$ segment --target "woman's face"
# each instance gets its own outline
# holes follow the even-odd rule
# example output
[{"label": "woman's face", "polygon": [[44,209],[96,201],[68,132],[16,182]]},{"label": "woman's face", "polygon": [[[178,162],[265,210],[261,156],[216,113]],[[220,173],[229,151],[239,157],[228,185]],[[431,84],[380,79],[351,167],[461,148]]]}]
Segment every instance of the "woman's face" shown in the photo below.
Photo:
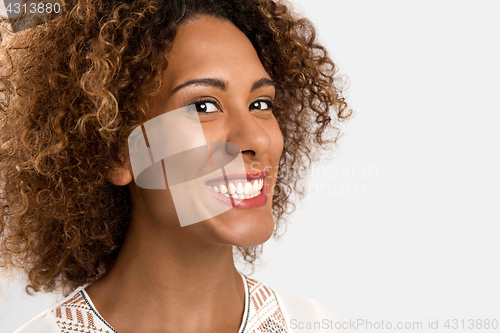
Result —
[{"label": "woman's face", "polygon": [[[276,182],[275,176],[283,146],[283,137],[272,111],[275,89],[269,76],[263,67],[252,44],[242,32],[230,22],[202,15],[196,18],[189,20],[181,26],[172,46],[167,55],[168,66],[163,76],[161,93],[150,100],[149,120],[167,112],[195,104],[206,142],[228,142],[236,144],[240,147],[246,172],[254,174],[261,171],[268,171],[262,191],[266,194],[259,200],[252,199],[253,204],[242,204],[233,207],[221,214],[191,225],[180,227],[170,189],[164,190],[150,190],[139,187],[133,182],[129,183],[134,209],[134,219],[145,225],[156,228],[176,229],[176,233],[186,233],[205,241],[213,243],[246,247],[263,243],[270,237],[274,228],[274,221],[271,210],[273,189]],[[216,181],[210,185],[217,185],[217,191],[230,191],[230,187],[246,186],[246,181],[239,181],[236,176],[233,181]],[[189,139],[190,133],[179,132],[180,139]],[[213,189],[206,186],[207,193]],[[193,194],[193,199],[202,197]]]}]

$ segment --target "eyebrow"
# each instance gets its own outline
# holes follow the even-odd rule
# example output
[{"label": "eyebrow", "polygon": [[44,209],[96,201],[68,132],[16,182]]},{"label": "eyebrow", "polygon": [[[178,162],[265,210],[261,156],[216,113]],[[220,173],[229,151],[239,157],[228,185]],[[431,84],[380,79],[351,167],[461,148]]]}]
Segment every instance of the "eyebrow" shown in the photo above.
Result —
[{"label": "eyebrow", "polygon": [[253,83],[250,92],[252,92],[258,89],[263,87],[272,86],[274,87],[274,82],[271,80],[267,78],[261,78],[261,79]]},{"label": "eyebrow", "polygon": [[189,86],[195,85],[208,86],[214,87],[222,90],[225,91],[227,90],[227,85],[226,81],[220,79],[214,78],[205,78],[201,79],[198,79],[190,80],[176,87],[171,91],[170,95],[172,95],[178,91],[185,88]]},{"label": "eyebrow", "polygon": [[[177,86],[172,90],[170,94],[171,96],[180,90],[185,88],[189,86],[208,86],[217,88],[221,90],[226,91],[228,86],[227,81],[221,79],[215,78],[204,78],[198,79],[190,80]],[[260,88],[268,86],[274,86],[274,82],[267,78],[262,78],[257,81],[253,83],[250,92],[252,92]]]}]

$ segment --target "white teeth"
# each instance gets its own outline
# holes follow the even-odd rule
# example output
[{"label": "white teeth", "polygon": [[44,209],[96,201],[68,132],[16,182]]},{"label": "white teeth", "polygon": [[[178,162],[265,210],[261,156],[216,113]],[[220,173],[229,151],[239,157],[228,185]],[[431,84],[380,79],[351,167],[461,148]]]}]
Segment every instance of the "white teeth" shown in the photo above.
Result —
[{"label": "white teeth", "polygon": [[233,183],[229,183],[228,188],[228,193],[232,195],[232,194],[236,193],[236,188],[234,184]]},{"label": "white teeth", "polygon": [[209,186],[212,190],[223,195],[227,197],[231,197],[235,199],[249,199],[255,197],[260,194],[263,187],[263,179],[259,179],[252,182],[236,181],[232,182],[228,182],[228,184],[221,184],[218,186]]},{"label": "white teeth", "polygon": [[244,189],[242,184],[240,183],[238,183],[236,187],[237,194],[244,194]]},{"label": "white teeth", "polygon": [[251,194],[252,192],[252,185],[248,182],[247,182],[244,187],[244,194],[247,195]]},{"label": "white teeth", "polygon": [[254,194],[258,192],[259,190],[260,182],[256,180],[255,182],[254,180],[252,187],[252,191]]}]

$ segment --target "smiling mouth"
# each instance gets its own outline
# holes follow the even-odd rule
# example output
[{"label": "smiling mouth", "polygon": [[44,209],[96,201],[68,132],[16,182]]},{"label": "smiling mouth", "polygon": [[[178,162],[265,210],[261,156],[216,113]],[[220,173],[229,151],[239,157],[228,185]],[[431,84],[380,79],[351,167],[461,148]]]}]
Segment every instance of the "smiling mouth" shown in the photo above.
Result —
[{"label": "smiling mouth", "polygon": [[[229,175],[208,181],[206,184],[212,194],[221,201],[236,208],[250,208],[262,206],[267,202],[266,190],[267,176],[267,171],[256,173],[251,173],[235,174]],[[240,199],[235,203],[234,199]]]},{"label": "smiling mouth", "polygon": [[223,181],[217,184],[207,185],[210,189],[227,197],[231,197],[235,199],[249,199],[254,197],[260,194],[262,190],[264,181],[261,179],[251,181],[247,181],[247,179],[240,179],[238,180],[231,180],[227,182]]}]

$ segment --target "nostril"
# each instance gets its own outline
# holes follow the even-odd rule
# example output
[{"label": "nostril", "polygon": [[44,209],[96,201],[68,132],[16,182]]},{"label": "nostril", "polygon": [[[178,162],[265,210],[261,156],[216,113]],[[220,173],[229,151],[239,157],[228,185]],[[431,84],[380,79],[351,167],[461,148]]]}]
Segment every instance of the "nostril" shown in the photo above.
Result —
[{"label": "nostril", "polygon": [[242,154],[254,156],[256,155],[255,151],[251,150],[246,150],[242,152]]}]

